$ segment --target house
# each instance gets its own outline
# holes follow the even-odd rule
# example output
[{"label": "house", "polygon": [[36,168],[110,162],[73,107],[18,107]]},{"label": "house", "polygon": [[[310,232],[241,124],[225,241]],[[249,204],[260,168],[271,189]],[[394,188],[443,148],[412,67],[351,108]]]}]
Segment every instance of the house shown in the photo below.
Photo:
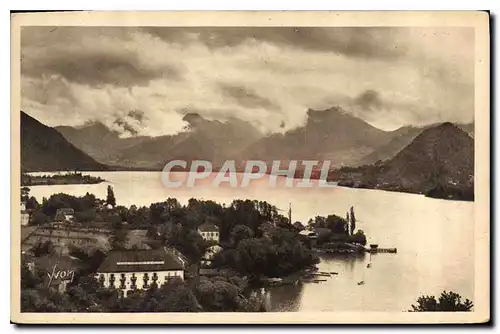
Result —
[{"label": "house", "polygon": [[215,225],[211,223],[207,222],[198,227],[198,233],[202,236],[204,240],[209,240],[214,241],[218,243],[219,241],[219,228]]},{"label": "house", "polygon": [[62,208],[57,210],[54,221],[59,222],[72,222],[74,219],[74,210],[71,208]]},{"label": "house", "polygon": [[222,247],[218,246],[219,245],[215,245],[208,248],[207,249],[201,259],[200,264],[203,267],[211,267],[213,259],[215,255],[216,254],[222,250]]},{"label": "house", "polygon": [[172,252],[166,249],[157,249],[153,250],[131,250],[111,251],[97,270],[96,277],[102,287],[113,287],[121,291],[125,298],[130,290],[141,290],[148,289],[154,283],[160,286],[167,281],[173,278],[177,278],[184,279],[185,264],[181,259]]},{"label": "house", "polygon": [[30,216],[27,210],[26,209],[26,204],[23,200],[21,203],[21,225],[24,226],[28,225],[29,223]]},{"label": "house", "polygon": [[169,252],[180,261],[184,268],[186,268],[188,265],[188,260],[186,256],[185,256],[175,248],[173,247],[164,247],[165,251]]}]

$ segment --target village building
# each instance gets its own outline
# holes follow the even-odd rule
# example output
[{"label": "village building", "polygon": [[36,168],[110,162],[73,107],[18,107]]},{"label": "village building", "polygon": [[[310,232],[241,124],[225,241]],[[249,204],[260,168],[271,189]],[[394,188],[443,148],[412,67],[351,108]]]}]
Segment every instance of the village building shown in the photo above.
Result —
[{"label": "village building", "polygon": [[217,245],[213,245],[215,246],[208,247],[201,259],[200,263],[201,267],[211,267],[213,262],[214,256],[222,250],[222,247],[221,247]]},{"label": "village building", "polygon": [[167,281],[174,278],[184,279],[185,263],[181,257],[174,254],[171,250],[162,248],[153,250],[133,250],[111,251],[100,266],[95,276],[102,287],[113,287],[121,291],[124,298],[132,290],[145,290],[155,283],[160,286]]},{"label": "village building", "polygon": [[204,240],[210,241],[214,241],[218,243],[219,243],[219,228],[215,225],[211,223],[206,222],[198,227],[198,233],[202,236]]},{"label": "village building", "polygon": [[54,221],[59,222],[73,222],[74,220],[74,210],[71,208],[60,208],[62,209],[58,209],[55,216]]}]

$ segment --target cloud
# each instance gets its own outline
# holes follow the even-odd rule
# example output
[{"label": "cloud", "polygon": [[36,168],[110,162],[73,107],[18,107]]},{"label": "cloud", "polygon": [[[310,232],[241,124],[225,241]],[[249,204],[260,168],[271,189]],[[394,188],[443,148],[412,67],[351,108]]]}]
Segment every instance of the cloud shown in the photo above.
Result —
[{"label": "cloud", "polygon": [[354,99],[354,103],[360,107],[366,109],[370,110],[371,109],[377,109],[381,107],[382,106],[382,102],[377,91],[373,90],[366,90]]},{"label": "cloud", "polygon": [[117,131],[120,132],[122,133],[125,132],[131,135],[136,135],[139,133],[132,124],[129,123],[124,119],[120,117],[121,118],[117,118],[114,122],[113,125],[116,125],[120,130]]},{"label": "cloud", "polygon": [[140,123],[141,123],[144,121],[145,117],[145,115],[143,111],[137,110],[132,110],[126,115],[132,118]]},{"label": "cloud", "polygon": [[227,83],[222,83],[218,85],[224,95],[235,100],[241,105],[248,108],[266,108],[272,110],[276,110],[280,109],[278,105],[274,104],[271,100],[265,97],[259,95],[252,90],[243,86],[238,85],[234,85]]},{"label": "cloud", "polygon": [[223,121],[234,117],[250,122],[263,132],[285,131],[304,123],[307,109],[325,109],[339,105],[377,126],[388,130],[407,124],[423,124],[444,121],[472,121],[474,111],[474,30],[465,28],[301,28],[297,31],[291,28],[165,28],[29,27],[22,30],[21,104],[24,110],[48,125],[77,125],[89,120],[97,120],[126,134],[160,135],[181,132],[187,124],[182,117],[187,113],[197,113],[205,119]]},{"label": "cloud", "polygon": [[407,50],[404,45],[383,43],[399,33],[401,29],[386,27],[354,28],[340,27],[336,28],[306,27],[242,27],[220,28],[207,27],[197,28],[146,28],[145,31],[168,42],[184,42],[192,40],[193,36],[197,37],[199,41],[211,48],[235,47],[250,41],[262,41],[279,45],[315,51],[337,52],[345,55],[359,57],[394,58],[405,54]]},{"label": "cloud", "polygon": [[[92,34],[86,37],[84,28],[41,28],[49,36],[45,38],[48,44],[40,45],[36,43],[30,43],[34,38],[42,37],[38,27],[24,27],[22,33],[23,38],[21,56],[21,69],[23,74],[30,77],[53,76],[59,76],[70,82],[95,86],[101,86],[105,84],[112,84],[117,86],[126,87],[137,85],[147,85],[151,80],[163,78],[171,80],[179,80],[181,76],[180,70],[171,65],[147,62],[141,55],[142,50],[137,47],[128,48],[126,42],[121,48],[120,41],[115,37],[126,37],[124,30],[117,36],[116,30],[104,30],[102,35]],[[84,34],[83,38],[72,40],[65,38],[69,35],[80,35],[76,32]],[[59,39],[61,35],[65,37]],[[133,40],[129,36],[129,41]]]}]

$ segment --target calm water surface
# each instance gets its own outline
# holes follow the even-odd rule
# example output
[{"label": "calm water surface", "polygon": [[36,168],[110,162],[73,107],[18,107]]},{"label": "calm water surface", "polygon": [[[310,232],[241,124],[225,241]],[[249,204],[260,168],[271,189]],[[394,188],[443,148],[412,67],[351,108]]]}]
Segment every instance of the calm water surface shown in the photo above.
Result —
[{"label": "calm water surface", "polygon": [[[448,201],[428,198],[418,195],[372,190],[337,187],[327,188],[286,188],[282,185],[275,188],[269,188],[266,180],[253,181],[249,188],[233,188],[228,185],[216,188],[209,185],[208,181],[193,188],[165,188],[160,181],[160,172],[91,172],[87,174],[107,179],[104,183],[92,185],[31,186],[31,194],[39,200],[59,192],[82,196],[88,192],[105,199],[107,185],[112,184],[118,205],[148,205],[173,196],[185,205],[191,197],[229,204],[234,199],[255,199],[267,201],[286,211],[290,202],[292,206],[292,220],[307,221],[317,215],[327,215],[333,213],[342,216],[354,205],[358,221],[357,227],[365,231],[369,243],[376,243],[383,247],[397,247],[398,254],[378,254],[359,257],[349,256],[323,256],[319,265],[320,271],[331,271],[340,273],[320,283],[307,283],[300,286],[287,286],[272,288],[270,295],[270,303],[273,311],[398,311],[407,310],[420,294],[438,294],[444,289],[456,291],[466,298],[474,299],[474,205],[470,202]],[[184,173],[176,173],[174,178],[183,179]],[[365,280],[365,285],[358,286],[357,281]]]}]

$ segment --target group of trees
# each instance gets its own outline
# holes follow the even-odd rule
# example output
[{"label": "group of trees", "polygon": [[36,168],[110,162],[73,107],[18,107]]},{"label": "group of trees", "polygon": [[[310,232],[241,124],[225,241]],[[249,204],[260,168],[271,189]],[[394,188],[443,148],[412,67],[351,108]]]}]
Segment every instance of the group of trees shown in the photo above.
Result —
[{"label": "group of trees", "polygon": [[[219,227],[220,241],[223,251],[217,255],[214,265],[220,268],[230,268],[243,275],[251,273],[258,275],[284,275],[303,268],[304,266],[316,263],[316,259],[311,252],[299,239],[295,230],[285,217],[279,214],[277,208],[264,201],[235,200],[227,207],[212,201],[189,200],[187,205],[182,206],[174,199],[168,199],[164,202],[155,203],[150,206],[151,223],[156,225],[162,231],[160,236],[165,244],[175,247],[185,255],[193,262],[199,261],[207,248],[214,243],[203,240],[197,231],[199,225],[205,222],[210,222]],[[272,226],[272,233],[267,235],[263,226]],[[255,257],[254,253],[263,255]]]},{"label": "group of trees", "polygon": [[93,184],[100,183],[106,181],[98,177],[88,175],[84,175],[81,173],[75,171],[64,174],[46,175],[31,175],[24,173],[21,174],[21,186],[43,185],[66,184]]},{"label": "group of trees", "polygon": [[319,246],[327,243],[333,243],[345,242],[354,243],[362,245],[366,245],[367,241],[366,236],[363,231],[359,229],[356,232],[356,222],[357,222],[353,206],[346,215],[346,219],[333,214],[326,217],[322,216],[317,216],[309,221],[309,226],[316,229],[321,232],[317,242]]},{"label": "group of trees", "polygon": [[122,222],[127,217],[122,213],[129,210],[124,207],[118,207],[118,210],[114,210],[116,203],[112,187],[108,185],[108,192],[106,201],[97,198],[94,194],[87,193],[83,196],[75,196],[62,193],[53,194],[48,199],[44,197],[40,204],[35,197],[29,196],[30,188],[26,187],[21,188],[21,200],[26,203],[26,208],[31,214],[30,224],[35,225],[42,225],[54,220],[56,214],[59,209],[70,208],[75,211],[75,221],[83,224],[93,222]]},{"label": "group of trees", "polygon": [[416,305],[411,305],[409,312],[467,312],[472,311],[474,305],[472,301],[468,299],[462,302],[462,297],[458,294],[454,292],[450,291],[443,291],[437,300],[435,296],[424,295],[418,298]]},{"label": "group of trees", "polygon": [[214,260],[214,266],[217,268],[229,268],[244,276],[247,276],[251,281],[258,282],[261,276],[274,277],[282,277],[296,272],[319,262],[318,257],[297,238],[296,232],[285,228],[278,227],[270,229],[266,234],[261,237],[253,237],[254,233],[249,229],[245,228],[239,224],[234,230],[235,232],[231,242],[220,252],[215,255]]}]

